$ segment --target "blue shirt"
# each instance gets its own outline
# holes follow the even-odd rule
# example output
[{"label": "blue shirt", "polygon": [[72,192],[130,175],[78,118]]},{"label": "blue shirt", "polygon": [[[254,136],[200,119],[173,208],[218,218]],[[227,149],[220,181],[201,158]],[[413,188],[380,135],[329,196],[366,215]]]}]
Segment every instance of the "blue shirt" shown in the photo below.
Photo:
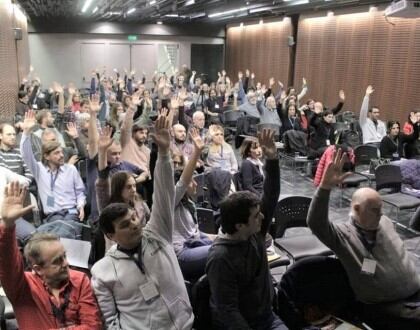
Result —
[{"label": "blue shirt", "polygon": [[[38,192],[43,208],[44,213],[47,214],[68,209],[79,208],[84,206],[86,201],[85,188],[82,180],[75,166],[69,164],[65,164],[59,167],[58,171],[52,172],[49,167],[40,162],[36,161],[32,149],[30,137],[23,132],[20,146],[22,157],[35,179],[38,187]],[[54,201],[54,205],[48,202],[52,197]]]}]

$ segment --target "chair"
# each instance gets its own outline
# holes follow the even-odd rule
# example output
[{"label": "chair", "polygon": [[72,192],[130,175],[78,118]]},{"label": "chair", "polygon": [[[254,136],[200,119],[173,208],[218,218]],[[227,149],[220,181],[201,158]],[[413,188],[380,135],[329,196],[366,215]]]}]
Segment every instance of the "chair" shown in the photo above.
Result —
[{"label": "chair", "polygon": [[242,185],[241,173],[239,172],[235,172],[232,177],[232,181],[235,187],[236,192],[237,191],[241,191],[243,190]]},{"label": "chair", "polygon": [[209,302],[211,294],[210,291],[210,287],[207,275],[203,275],[192,287],[192,297],[191,302],[195,318],[194,323],[194,329],[201,330],[212,330],[212,322],[210,306]]},{"label": "chair", "polygon": [[197,184],[195,197],[197,205],[203,205],[206,199],[206,182],[205,173],[200,173],[202,174],[195,175],[193,178],[194,180]]},{"label": "chair", "polygon": [[238,119],[239,118],[244,116],[246,114],[242,111],[234,110],[229,110],[222,113],[222,121],[225,127],[234,128],[236,128],[236,123]]},{"label": "chair", "polygon": [[372,145],[361,145],[354,148],[355,160],[355,172],[368,178],[369,182],[369,186],[371,183],[375,178],[374,175],[369,172],[369,168],[371,160],[379,158],[380,153],[378,148]]},{"label": "chair", "polygon": [[313,233],[289,237],[283,237],[286,229],[294,227],[307,227],[306,220],[311,198],[300,196],[292,196],[280,200],[277,205],[275,211],[275,223],[272,227],[271,235],[275,238],[274,242],[277,247],[285,252],[295,261],[299,260],[305,257],[319,255],[328,256],[334,253],[320,241]]},{"label": "chair", "polygon": [[217,234],[218,230],[218,227],[215,221],[214,213],[212,209],[200,208],[196,208],[198,225],[199,226],[199,230],[205,233],[210,234]]},{"label": "chair", "polygon": [[396,208],[396,218],[397,224],[402,226],[407,229],[408,228],[398,223],[398,216],[400,210],[408,209],[412,209],[420,206],[420,199],[410,195],[401,192],[402,180],[402,176],[400,167],[395,165],[385,164],[377,167],[375,172],[376,188],[378,192],[384,189],[389,189],[391,193],[381,194],[382,201]]}]

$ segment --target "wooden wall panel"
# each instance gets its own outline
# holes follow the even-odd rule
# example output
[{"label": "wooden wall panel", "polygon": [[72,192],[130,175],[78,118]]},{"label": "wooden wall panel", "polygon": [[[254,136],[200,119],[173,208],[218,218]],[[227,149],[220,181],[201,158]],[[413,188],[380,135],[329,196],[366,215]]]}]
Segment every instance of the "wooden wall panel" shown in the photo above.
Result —
[{"label": "wooden wall panel", "polygon": [[345,109],[359,112],[361,104],[367,85],[372,84],[376,90],[371,99],[371,105],[377,105],[381,110],[383,119],[397,119],[404,123],[410,110],[420,107],[420,96],[417,92],[420,88],[420,36],[415,32],[420,30],[420,19],[403,19],[391,18],[393,25],[386,22],[383,16],[383,12],[366,12],[354,14],[341,15],[317,17],[301,16],[299,22],[295,72],[295,81],[299,81],[304,77],[308,79],[309,89],[307,97],[323,101],[326,106],[331,107],[338,101],[338,92],[341,88],[345,90],[347,96]]},{"label": "wooden wall panel", "polygon": [[281,22],[258,24],[241,27],[231,27],[227,28],[226,51],[226,70],[233,81],[237,81],[237,72],[249,69],[256,74],[256,80],[267,84],[269,78],[274,76],[277,79],[287,84],[290,60],[289,57],[289,50],[287,37],[292,34],[291,23],[290,19],[286,19]]}]

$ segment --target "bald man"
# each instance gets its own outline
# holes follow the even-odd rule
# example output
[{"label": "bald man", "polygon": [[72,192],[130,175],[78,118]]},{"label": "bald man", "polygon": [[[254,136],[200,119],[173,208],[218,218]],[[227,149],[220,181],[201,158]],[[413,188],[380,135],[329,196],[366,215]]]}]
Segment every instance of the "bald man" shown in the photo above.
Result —
[{"label": "bald man", "polygon": [[192,144],[188,142],[187,141],[187,134],[186,129],[183,125],[179,124],[175,124],[172,128],[172,133],[173,139],[171,143],[171,150],[183,155],[186,159],[187,160],[191,158],[194,149]]},{"label": "bald man", "polygon": [[316,192],[311,203],[307,219],[308,225],[316,236],[335,253],[345,268],[356,298],[362,304],[363,318],[369,326],[375,329],[420,329],[420,280],[415,267],[390,219],[382,214],[382,202],[380,196],[375,190],[368,188],[361,188],[353,194],[349,221],[342,223],[333,223],[328,220],[328,207],[330,191],[342,181],[346,175],[342,171],[345,159],[340,150],[335,156],[333,161],[325,173],[319,188]]}]

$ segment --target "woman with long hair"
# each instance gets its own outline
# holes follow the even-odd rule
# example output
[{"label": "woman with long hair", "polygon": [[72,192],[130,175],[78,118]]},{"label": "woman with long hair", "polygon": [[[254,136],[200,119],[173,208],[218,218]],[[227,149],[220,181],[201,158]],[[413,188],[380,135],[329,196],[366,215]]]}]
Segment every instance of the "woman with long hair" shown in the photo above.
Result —
[{"label": "woman with long hair", "polygon": [[409,135],[400,132],[400,123],[397,121],[389,121],[387,125],[387,135],[381,140],[380,145],[380,153],[382,158],[395,159],[400,159],[403,155],[403,147],[404,143],[413,141],[418,138],[419,134],[419,130],[417,122],[417,117],[418,116],[414,115],[410,117],[413,124],[413,132]]},{"label": "woman with long hair", "polygon": [[240,175],[242,186],[242,190],[247,190],[256,194],[261,197],[263,190],[264,173],[263,170],[263,162],[261,161],[262,155],[262,150],[257,139],[245,139],[242,144],[240,150],[241,155],[243,160],[241,166],[240,171]]}]

